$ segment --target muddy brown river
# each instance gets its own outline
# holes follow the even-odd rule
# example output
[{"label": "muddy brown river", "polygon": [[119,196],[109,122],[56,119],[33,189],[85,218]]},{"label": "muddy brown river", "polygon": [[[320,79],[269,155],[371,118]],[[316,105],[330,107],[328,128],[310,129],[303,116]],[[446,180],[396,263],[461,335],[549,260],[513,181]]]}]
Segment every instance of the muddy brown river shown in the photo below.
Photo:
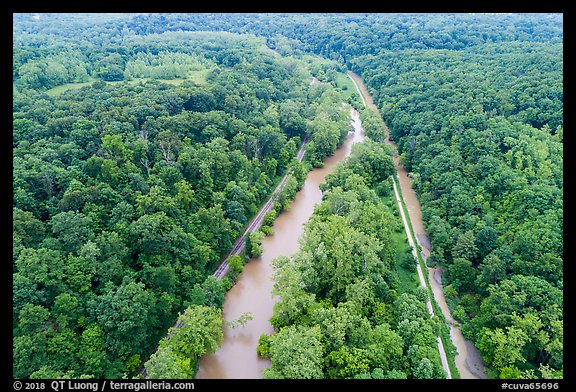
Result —
[{"label": "muddy brown river", "polygon": [[[482,360],[478,351],[471,342],[465,339],[457,323],[452,317],[446,302],[441,281],[442,270],[435,268],[428,268],[429,281],[436,301],[449,325],[451,339],[458,352],[454,360],[461,379],[483,379],[487,378]],[[398,155],[395,155],[394,161],[400,186],[412,225],[416,239],[422,250],[422,257],[426,260],[430,254],[430,244],[424,227],[420,204],[416,194],[411,185],[411,179],[405,169],[400,163]],[[374,110],[379,112],[371,96],[359,75],[349,71],[349,76],[354,82],[366,100],[366,105]],[[396,149],[396,144],[388,138],[388,133],[385,141]]]},{"label": "muddy brown river", "polygon": [[309,172],[301,190],[297,194],[291,205],[290,210],[282,212],[277,218],[273,226],[274,234],[265,238],[262,243],[263,252],[261,257],[251,259],[246,265],[237,282],[226,295],[223,310],[223,317],[227,320],[236,320],[242,313],[249,312],[254,316],[244,327],[240,326],[233,329],[224,326],[224,337],[222,345],[216,353],[201,357],[196,379],[260,379],[265,368],[270,366],[270,361],[259,358],[256,351],[261,333],[271,334],[274,330],[268,319],[272,316],[275,299],[271,294],[273,285],[271,261],[278,256],[290,256],[298,251],[298,239],[303,232],[303,225],[312,215],[315,205],[321,202],[322,195],[319,185],[325,181],[325,177],[334,170],[337,164],[344,161],[350,154],[352,145],[364,140],[364,132],[361,126],[358,112],[352,110],[352,124],[355,131],[349,134],[344,144],[330,157],[324,161],[324,167],[314,169]]},{"label": "muddy brown river", "polygon": [[[315,205],[321,202],[322,195],[319,186],[338,163],[343,162],[350,153],[352,145],[365,139],[358,112],[352,110],[352,122],[355,132],[350,133],[343,146],[336,151],[334,155],[326,159],[324,167],[315,169],[309,172],[303,187],[297,194],[289,210],[280,214],[273,225],[274,234],[265,238],[262,243],[263,252],[261,257],[251,259],[240,276],[237,283],[225,296],[223,316],[226,320],[234,320],[244,313],[249,312],[254,318],[245,325],[235,328],[224,327],[224,339],[220,348],[216,353],[204,356],[200,361],[196,379],[260,379],[265,368],[270,366],[270,360],[260,359],[256,353],[259,338],[262,333],[270,334],[274,331],[268,319],[272,316],[275,300],[271,294],[273,283],[271,261],[278,256],[289,256],[298,251],[298,239],[303,232],[303,225],[312,215]],[[461,379],[486,378],[479,353],[469,341],[465,340],[457,324],[451,316],[445,300],[440,279],[442,271],[434,268],[428,268],[428,275],[435,299],[442,311],[450,327],[451,338],[458,351],[455,360]],[[410,178],[396,155],[394,160],[402,193],[418,243],[421,247],[423,257],[428,258],[430,251],[430,246],[423,222],[419,200],[411,185]],[[362,92],[368,106],[378,111],[371,97],[359,76],[350,72],[351,77]],[[386,142],[396,147],[387,137]]]}]

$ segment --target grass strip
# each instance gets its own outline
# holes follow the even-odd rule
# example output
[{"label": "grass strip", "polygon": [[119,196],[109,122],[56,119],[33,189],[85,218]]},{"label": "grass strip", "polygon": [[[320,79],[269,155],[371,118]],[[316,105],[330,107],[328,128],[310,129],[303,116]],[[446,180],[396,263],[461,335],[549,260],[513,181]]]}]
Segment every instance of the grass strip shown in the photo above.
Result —
[{"label": "grass strip", "polygon": [[408,223],[409,231],[414,239],[416,250],[417,259],[423,272],[424,278],[426,282],[427,289],[431,304],[435,315],[438,319],[438,333],[443,343],[446,354],[448,364],[453,379],[459,379],[460,376],[455,364],[456,349],[451,340],[449,327],[443,314],[435,299],[434,295],[429,282],[427,266],[421,256],[421,248],[416,238],[411,222],[407,207],[406,207],[399,182],[394,174],[393,179],[396,185],[400,198],[402,207]]}]

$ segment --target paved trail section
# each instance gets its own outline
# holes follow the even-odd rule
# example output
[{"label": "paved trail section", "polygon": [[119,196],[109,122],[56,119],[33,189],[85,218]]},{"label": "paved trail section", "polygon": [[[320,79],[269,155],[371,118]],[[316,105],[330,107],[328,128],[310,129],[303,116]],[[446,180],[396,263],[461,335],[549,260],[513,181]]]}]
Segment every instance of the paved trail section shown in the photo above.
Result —
[{"label": "paved trail section", "polygon": [[[455,361],[461,379],[486,379],[487,377],[484,371],[484,365],[478,351],[472,344],[464,338],[457,322],[453,319],[446,303],[440,278],[442,271],[436,268],[427,268],[428,278],[435,299],[449,325],[451,339],[457,350]],[[417,196],[411,185],[411,179],[403,166],[399,161],[397,153],[394,159],[398,180],[402,194],[414,232],[416,242],[421,250],[421,255],[425,263],[430,254],[431,244],[424,227],[421,209]],[[366,106],[380,113],[371,96],[359,75],[349,71],[348,75],[354,82]],[[389,132],[386,128],[386,142],[397,149],[396,144],[389,139]],[[423,273],[418,262],[418,272],[421,283],[425,283]],[[412,236],[408,235],[413,250],[413,254],[416,258],[416,250]],[[429,312],[432,307],[428,302]],[[440,350],[441,341],[438,337]],[[442,357],[443,346],[440,352]],[[446,359],[444,354],[443,364]],[[404,215],[401,207],[401,214]],[[448,376],[451,372],[447,371]]]}]

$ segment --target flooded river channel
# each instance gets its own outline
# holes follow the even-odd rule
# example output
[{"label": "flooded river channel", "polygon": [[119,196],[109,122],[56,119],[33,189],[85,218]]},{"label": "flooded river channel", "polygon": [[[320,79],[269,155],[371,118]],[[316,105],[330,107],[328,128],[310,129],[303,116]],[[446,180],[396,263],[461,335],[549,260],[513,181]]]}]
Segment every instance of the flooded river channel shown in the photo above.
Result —
[{"label": "flooded river channel", "polygon": [[314,169],[309,172],[301,190],[297,193],[289,211],[285,211],[280,214],[273,225],[274,234],[264,238],[262,244],[263,252],[261,257],[251,259],[246,265],[237,282],[225,296],[223,316],[227,320],[236,320],[242,313],[250,312],[254,318],[243,327],[232,328],[224,327],[224,339],[220,348],[216,353],[204,356],[200,362],[196,379],[257,379],[262,378],[263,369],[270,366],[270,361],[259,358],[256,351],[261,333],[271,334],[273,330],[269,320],[273,313],[274,299],[271,293],[273,285],[271,260],[279,256],[290,256],[298,251],[298,238],[303,234],[303,225],[311,217],[315,205],[321,203],[322,195],[319,185],[325,181],[325,177],[334,170],[337,164],[344,161],[350,154],[352,145],[364,140],[364,132],[361,126],[358,112],[352,109],[352,124],[355,131],[350,133],[342,146],[330,157],[326,159],[324,167]]}]

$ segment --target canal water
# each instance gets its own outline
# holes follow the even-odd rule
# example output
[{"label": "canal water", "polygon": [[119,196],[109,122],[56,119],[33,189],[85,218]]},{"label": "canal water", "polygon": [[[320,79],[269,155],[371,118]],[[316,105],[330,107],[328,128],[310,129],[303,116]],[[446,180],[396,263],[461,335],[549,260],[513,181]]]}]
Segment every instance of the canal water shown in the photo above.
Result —
[{"label": "canal water", "polygon": [[[461,379],[485,379],[484,364],[478,351],[471,342],[465,339],[457,323],[452,317],[444,296],[441,278],[442,270],[435,268],[428,268],[429,281],[436,301],[449,325],[451,339],[457,350],[455,361]],[[410,177],[396,154],[394,161],[401,190],[416,238],[422,250],[422,257],[426,260],[430,255],[431,246],[424,226],[420,203],[412,186]],[[350,76],[354,81],[366,99],[367,107],[379,112],[371,96],[359,75],[349,71]],[[396,144],[388,138],[388,133],[385,141],[397,150]]]}]

